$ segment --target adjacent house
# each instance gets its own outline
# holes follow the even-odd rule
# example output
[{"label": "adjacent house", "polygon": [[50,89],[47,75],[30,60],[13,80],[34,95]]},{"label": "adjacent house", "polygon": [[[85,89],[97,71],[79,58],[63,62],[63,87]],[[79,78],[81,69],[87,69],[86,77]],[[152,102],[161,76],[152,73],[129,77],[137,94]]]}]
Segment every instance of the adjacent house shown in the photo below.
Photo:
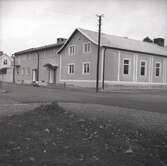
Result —
[{"label": "adjacent house", "polygon": [[[14,63],[15,69],[14,79],[16,83],[25,83],[30,84],[37,81],[41,84],[48,84],[63,83],[87,87],[95,87],[96,80],[97,62],[98,34],[97,32],[79,28],[77,28],[67,40],[59,37],[57,44],[50,45],[42,47],[34,48],[14,53],[15,59]],[[156,38],[151,42],[147,42],[147,40],[141,41],[126,38],[102,33],[101,36],[100,64],[99,69],[100,86],[117,84],[115,85],[145,85],[143,86],[152,85],[167,85],[167,51],[164,47],[164,39],[160,38]]]},{"label": "adjacent house", "polygon": [[13,61],[12,57],[6,54],[1,51],[0,52],[0,81],[5,82],[13,82]]},{"label": "adjacent house", "polygon": [[[112,35],[102,33],[101,36],[100,68],[99,78],[103,86],[115,84],[120,85],[167,85],[167,51],[164,47],[164,39],[160,38],[154,39],[154,43],[140,41]],[[95,87],[96,77],[97,55],[98,33],[93,31],[78,28],[80,29],[75,30],[63,46],[59,49],[58,53],[60,57],[60,81],[65,82],[71,84],[82,86],[91,86]]]},{"label": "adjacent house", "polygon": [[62,46],[66,39],[62,38],[57,38],[57,43],[35,48],[32,48],[14,53],[14,74],[15,72],[14,82],[20,84],[31,84],[36,82],[43,85],[54,84],[58,82],[59,80],[60,62],[59,57],[57,54],[58,49]]}]

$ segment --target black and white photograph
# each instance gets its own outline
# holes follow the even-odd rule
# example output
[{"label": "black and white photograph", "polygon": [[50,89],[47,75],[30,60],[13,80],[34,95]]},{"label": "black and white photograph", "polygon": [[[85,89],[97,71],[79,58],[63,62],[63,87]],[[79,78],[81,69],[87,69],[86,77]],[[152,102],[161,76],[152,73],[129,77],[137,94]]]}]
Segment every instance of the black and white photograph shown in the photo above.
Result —
[{"label": "black and white photograph", "polygon": [[167,166],[167,0],[0,0],[0,166]]}]

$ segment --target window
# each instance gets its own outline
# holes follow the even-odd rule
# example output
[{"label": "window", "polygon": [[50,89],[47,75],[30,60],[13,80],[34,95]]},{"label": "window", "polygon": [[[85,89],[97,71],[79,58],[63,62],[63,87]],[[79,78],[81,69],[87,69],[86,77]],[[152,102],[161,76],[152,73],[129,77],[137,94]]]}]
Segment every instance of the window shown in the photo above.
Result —
[{"label": "window", "polygon": [[129,73],[129,60],[128,59],[124,59],[123,64],[124,65],[123,72],[124,75],[128,75]]},{"label": "window", "polygon": [[16,73],[19,74],[19,67],[16,67]]},{"label": "window", "polygon": [[83,73],[84,74],[90,74],[90,63],[83,63],[83,71],[82,69]]},{"label": "window", "polygon": [[91,50],[91,43],[84,43],[83,46],[83,52],[85,53],[89,53]]},{"label": "window", "polygon": [[75,72],[75,65],[73,64],[69,64],[68,67],[68,74],[74,74]]},{"label": "window", "polygon": [[4,59],[3,64],[6,65],[7,65],[7,59]]},{"label": "window", "polygon": [[160,76],[160,63],[159,62],[155,64],[156,69],[155,73],[157,78],[158,77]]},{"label": "window", "polygon": [[75,46],[73,45],[72,44],[69,48],[69,55],[75,55]]},{"label": "window", "polygon": [[140,64],[140,74],[141,76],[145,76],[146,68],[146,62],[145,61],[141,61]]},{"label": "window", "polygon": [[31,74],[30,73],[30,68],[28,66],[27,71],[27,75]]},{"label": "window", "polygon": [[23,66],[22,71],[22,75],[26,74],[25,73],[25,68]]}]

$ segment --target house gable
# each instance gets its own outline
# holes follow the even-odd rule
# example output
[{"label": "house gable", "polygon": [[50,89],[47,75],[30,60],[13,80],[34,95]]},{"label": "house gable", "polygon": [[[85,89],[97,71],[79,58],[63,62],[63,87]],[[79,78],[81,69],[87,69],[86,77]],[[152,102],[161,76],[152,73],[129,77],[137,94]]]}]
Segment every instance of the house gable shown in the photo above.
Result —
[{"label": "house gable", "polygon": [[96,45],[98,44],[93,40],[85,33],[79,28],[75,29],[74,31],[68,39],[64,44],[57,52],[58,54],[62,52],[67,46],[69,42],[73,39],[73,36],[77,33],[79,33],[83,36],[89,41]]}]

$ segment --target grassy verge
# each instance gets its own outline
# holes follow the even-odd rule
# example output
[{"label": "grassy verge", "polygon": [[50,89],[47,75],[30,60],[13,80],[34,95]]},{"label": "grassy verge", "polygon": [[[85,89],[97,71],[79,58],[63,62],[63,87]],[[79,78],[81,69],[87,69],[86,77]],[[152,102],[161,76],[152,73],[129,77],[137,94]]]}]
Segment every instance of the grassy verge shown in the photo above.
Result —
[{"label": "grassy verge", "polygon": [[36,166],[81,166],[155,166],[163,166],[167,165],[167,133],[159,133],[155,131],[142,128],[137,128],[122,122],[116,119],[113,121],[98,119],[91,120],[84,117],[79,116],[74,113],[67,112],[54,103],[53,104],[42,106],[31,112],[27,112],[21,115],[17,115],[9,117],[3,117],[0,121],[0,163],[4,166],[29,166],[27,165]]}]

